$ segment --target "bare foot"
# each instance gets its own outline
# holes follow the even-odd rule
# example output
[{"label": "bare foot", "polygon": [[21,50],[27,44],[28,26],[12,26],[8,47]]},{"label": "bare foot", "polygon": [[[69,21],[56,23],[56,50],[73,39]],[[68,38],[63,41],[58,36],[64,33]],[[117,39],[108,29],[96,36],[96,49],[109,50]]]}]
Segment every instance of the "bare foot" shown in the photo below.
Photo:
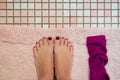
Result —
[{"label": "bare foot", "polygon": [[71,80],[71,72],[72,68],[73,56],[73,48],[70,42],[66,39],[59,37],[61,38],[57,37],[56,36],[55,45],[55,51],[54,49],[55,53],[55,63],[56,75],[58,80]]},{"label": "bare foot", "polygon": [[50,38],[44,38],[40,40],[40,41],[36,43],[35,48],[34,46],[33,50],[35,61],[36,68],[38,75],[39,80],[53,80],[53,39],[49,37]]}]

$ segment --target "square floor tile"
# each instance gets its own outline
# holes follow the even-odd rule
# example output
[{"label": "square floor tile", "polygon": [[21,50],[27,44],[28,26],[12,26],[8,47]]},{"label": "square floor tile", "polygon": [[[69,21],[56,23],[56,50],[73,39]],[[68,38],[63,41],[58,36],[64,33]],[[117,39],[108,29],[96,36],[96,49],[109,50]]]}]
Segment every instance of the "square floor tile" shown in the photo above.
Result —
[{"label": "square floor tile", "polygon": [[13,9],[13,3],[7,3],[7,9]]},{"label": "square floor tile", "polygon": [[0,17],[0,23],[3,23],[1,24],[6,23],[6,17]]},{"label": "square floor tile", "polygon": [[27,3],[21,3],[21,9],[27,9]]},{"label": "square floor tile", "polygon": [[35,22],[37,23],[41,23],[41,17],[36,17],[35,21],[36,20]]},{"label": "square floor tile", "polygon": [[21,19],[21,23],[27,23],[28,21],[27,22],[27,17],[22,17]]},{"label": "square floor tile", "polygon": [[7,17],[7,23],[13,23],[13,17],[9,17],[8,19]]}]

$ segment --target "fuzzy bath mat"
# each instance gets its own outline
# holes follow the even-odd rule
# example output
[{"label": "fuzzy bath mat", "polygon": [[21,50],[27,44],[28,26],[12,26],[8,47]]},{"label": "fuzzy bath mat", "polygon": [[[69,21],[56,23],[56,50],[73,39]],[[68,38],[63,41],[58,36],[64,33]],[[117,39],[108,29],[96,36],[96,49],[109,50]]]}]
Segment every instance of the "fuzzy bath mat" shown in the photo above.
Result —
[{"label": "fuzzy bath mat", "polygon": [[120,35],[120,30],[118,29],[83,29],[77,28],[59,29],[49,29],[31,28],[12,27],[0,27],[0,80],[37,80],[37,76],[35,67],[34,62],[33,54],[32,49],[35,44],[35,42],[45,36],[47,37],[49,36],[53,37],[58,36],[62,36],[68,38],[73,45],[75,50],[74,51],[74,60],[72,74],[72,80],[89,80],[89,71],[88,60],[89,56],[87,51],[86,42],[86,37],[90,36],[101,35],[101,34],[106,35],[107,43],[107,47],[108,53],[107,51],[108,59],[108,63],[106,66],[106,68],[111,80],[120,80],[120,71],[119,73],[120,67],[120,38],[119,33]]}]

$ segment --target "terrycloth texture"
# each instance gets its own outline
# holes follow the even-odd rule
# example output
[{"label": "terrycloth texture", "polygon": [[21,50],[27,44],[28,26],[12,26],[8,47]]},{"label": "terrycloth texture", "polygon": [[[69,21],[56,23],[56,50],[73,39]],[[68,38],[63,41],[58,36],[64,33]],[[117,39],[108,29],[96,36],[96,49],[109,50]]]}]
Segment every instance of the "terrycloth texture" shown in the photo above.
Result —
[{"label": "terrycloth texture", "polygon": [[105,68],[106,63],[107,65],[108,60],[107,53],[106,44],[106,40],[104,35],[99,35],[97,36],[91,36],[87,37],[87,45],[89,57],[89,61],[90,73],[90,80],[110,80]]},{"label": "terrycloth texture", "polygon": [[118,29],[85,29],[79,28],[73,29],[47,29],[33,28],[29,28],[31,27],[25,28],[14,27],[10,26],[12,27],[0,27],[0,80],[37,80],[37,76],[35,68],[32,49],[35,44],[35,42],[42,38],[44,36],[53,36],[53,37],[57,35],[67,37],[72,43],[74,47],[74,60],[72,74],[72,79],[75,80],[89,80],[89,70],[88,59],[89,57],[86,46],[86,38],[89,36],[99,35],[106,34],[107,44],[108,53],[107,51],[109,62],[108,60],[108,65],[107,63],[106,68],[111,80],[120,80],[120,38],[119,33],[120,35],[120,30]]}]

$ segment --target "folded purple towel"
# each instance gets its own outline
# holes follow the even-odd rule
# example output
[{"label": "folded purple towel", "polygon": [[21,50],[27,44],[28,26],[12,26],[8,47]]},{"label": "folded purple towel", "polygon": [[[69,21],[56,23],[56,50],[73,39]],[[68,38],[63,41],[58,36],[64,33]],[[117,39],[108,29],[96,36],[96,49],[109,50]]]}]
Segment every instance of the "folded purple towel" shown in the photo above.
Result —
[{"label": "folded purple towel", "polygon": [[97,36],[91,36],[87,37],[87,45],[89,56],[89,60],[90,74],[90,80],[110,80],[110,79],[106,71],[105,66],[107,64],[108,60],[108,58],[106,54],[107,53],[106,44],[106,39],[104,35],[101,35]]}]

